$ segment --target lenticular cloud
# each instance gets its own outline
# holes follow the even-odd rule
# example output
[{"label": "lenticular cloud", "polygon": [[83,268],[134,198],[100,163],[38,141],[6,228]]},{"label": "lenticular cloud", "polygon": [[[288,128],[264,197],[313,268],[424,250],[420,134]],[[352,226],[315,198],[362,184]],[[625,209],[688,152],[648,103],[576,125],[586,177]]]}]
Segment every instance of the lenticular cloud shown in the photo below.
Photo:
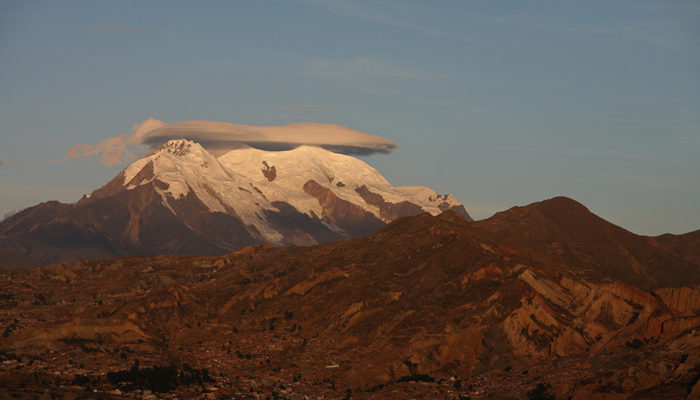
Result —
[{"label": "lenticular cloud", "polygon": [[233,149],[246,145],[267,150],[288,150],[303,145],[319,146],[338,153],[360,155],[392,152],[398,145],[394,142],[382,137],[365,133],[340,125],[309,122],[297,123],[279,126],[265,126],[245,125],[211,121],[186,121],[168,124],[154,118],[150,118],[144,122],[134,125],[130,133],[122,133],[114,137],[106,139],[95,146],[79,143],[67,151],[66,158],[74,158],[87,157],[101,154],[101,162],[105,165],[117,165],[134,158],[134,154],[127,151],[127,145],[144,147],[154,149],[171,139],[184,138],[198,142],[209,151],[216,155],[223,154]]},{"label": "lenticular cloud", "polygon": [[145,134],[141,139],[144,144],[155,146],[173,138],[184,138],[199,142],[206,148],[216,151],[232,149],[245,144],[266,149],[279,150],[291,149],[303,145],[314,145],[324,147],[330,150],[342,153],[359,154],[366,154],[378,152],[385,153],[391,152],[398,144],[387,139],[358,131],[339,125],[307,122],[291,124],[280,126],[261,126],[234,124],[222,122],[206,121],[185,121],[176,123],[164,125]]}]

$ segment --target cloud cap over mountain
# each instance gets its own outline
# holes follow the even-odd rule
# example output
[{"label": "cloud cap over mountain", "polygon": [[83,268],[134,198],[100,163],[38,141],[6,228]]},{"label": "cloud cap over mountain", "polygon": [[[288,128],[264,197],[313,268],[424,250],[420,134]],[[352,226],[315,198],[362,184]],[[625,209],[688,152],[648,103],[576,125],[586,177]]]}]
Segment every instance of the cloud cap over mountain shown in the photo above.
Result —
[{"label": "cloud cap over mountain", "polygon": [[65,157],[56,161],[100,155],[102,165],[115,166],[136,158],[136,154],[129,151],[127,146],[142,146],[152,150],[171,139],[183,138],[195,141],[217,156],[242,146],[247,145],[265,150],[289,150],[302,145],[311,145],[318,146],[337,153],[356,155],[366,155],[376,153],[388,153],[399,147],[397,143],[382,137],[361,132],[341,125],[312,122],[295,123],[279,126],[255,126],[213,121],[194,120],[167,124],[157,119],[151,118],[134,125],[130,133],[121,133],[114,137],[108,138],[93,146],[86,143],[79,143],[67,150]]},{"label": "cloud cap over mountain", "polygon": [[164,125],[145,133],[139,138],[142,144],[155,147],[174,138],[184,138],[198,142],[204,147],[213,152],[220,153],[245,145],[270,150],[285,150],[292,149],[301,145],[316,145],[338,153],[362,155],[377,153],[389,153],[397,147],[397,143],[382,137],[361,132],[341,125],[311,122],[296,123],[279,126],[262,126],[235,124],[223,122],[193,120]]}]

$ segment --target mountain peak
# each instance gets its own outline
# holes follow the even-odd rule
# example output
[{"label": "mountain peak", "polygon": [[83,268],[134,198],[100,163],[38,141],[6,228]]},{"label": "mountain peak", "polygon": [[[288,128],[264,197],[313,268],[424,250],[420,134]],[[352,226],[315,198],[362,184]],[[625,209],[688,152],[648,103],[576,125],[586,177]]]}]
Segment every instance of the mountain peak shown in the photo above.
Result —
[{"label": "mountain peak", "polygon": [[571,198],[563,196],[557,196],[552,198],[541,201],[532,205],[542,209],[563,209],[585,211],[589,211],[584,205]]},{"label": "mountain peak", "polygon": [[534,216],[535,214],[547,216],[548,218],[560,221],[575,218],[581,218],[591,216],[595,216],[585,206],[573,199],[563,196],[558,196],[549,199],[537,202],[524,206],[515,206],[509,209],[495,214],[491,219],[501,220],[504,219],[513,219],[513,222]]},{"label": "mountain peak", "polygon": [[308,145],[304,144],[306,145],[301,145],[292,150],[292,151],[305,152],[323,152],[334,153],[329,150],[322,148],[324,147],[313,145]]},{"label": "mountain peak", "polygon": [[154,151],[154,154],[165,152],[173,154],[173,155],[182,156],[189,154],[194,146],[199,146],[197,143],[183,138],[181,139],[172,139],[167,142]]}]

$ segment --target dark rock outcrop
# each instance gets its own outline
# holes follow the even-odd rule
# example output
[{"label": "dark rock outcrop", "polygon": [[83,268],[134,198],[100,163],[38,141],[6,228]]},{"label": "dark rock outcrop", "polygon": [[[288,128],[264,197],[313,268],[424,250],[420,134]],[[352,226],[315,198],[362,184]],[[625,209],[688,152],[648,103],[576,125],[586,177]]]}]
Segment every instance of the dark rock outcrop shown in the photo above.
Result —
[{"label": "dark rock outcrop", "polygon": [[384,219],[393,220],[400,217],[419,215],[425,211],[418,205],[405,201],[398,203],[393,203],[385,201],[381,195],[372,192],[364,185],[355,189],[355,190],[367,203],[378,207],[380,211],[380,216]]},{"label": "dark rock outcrop", "polygon": [[318,199],[319,203],[323,210],[323,217],[344,230],[351,236],[358,237],[367,235],[375,232],[386,224],[382,221],[358,206],[336,196],[333,192],[310,179],[310,181],[306,182],[303,188],[306,193]]},{"label": "dark rock outcrop", "polygon": [[261,170],[264,176],[267,180],[271,182],[274,181],[277,175],[276,167],[275,166],[271,166],[265,161],[263,161],[263,166],[265,167]]}]

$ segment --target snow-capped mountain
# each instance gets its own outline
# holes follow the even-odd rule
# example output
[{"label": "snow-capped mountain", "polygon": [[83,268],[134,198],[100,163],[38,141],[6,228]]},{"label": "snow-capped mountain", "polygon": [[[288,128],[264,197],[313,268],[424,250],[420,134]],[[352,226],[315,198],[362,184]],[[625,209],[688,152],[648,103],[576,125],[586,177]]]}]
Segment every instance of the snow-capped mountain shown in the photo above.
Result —
[{"label": "snow-capped mountain", "polygon": [[[266,151],[244,146],[216,158],[199,144],[185,139],[170,140],[150,155],[131,164],[110,182],[72,205],[50,202],[31,207],[0,224],[0,252],[9,250],[31,258],[33,254],[50,254],[36,261],[41,263],[130,254],[152,255],[170,253],[222,253],[255,243],[269,243],[275,245],[309,245],[347,237],[358,237],[372,233],[395,218],[428,212],[435,215],[450,208],[470,219],[463,206],[451,195],[442,195],[427,187],[417,186],[394,187],[375,169],[358,159],[312,146],[302,146],[286,151]],[[31,251],[35,246],[43,248],[41,252]]]}]

